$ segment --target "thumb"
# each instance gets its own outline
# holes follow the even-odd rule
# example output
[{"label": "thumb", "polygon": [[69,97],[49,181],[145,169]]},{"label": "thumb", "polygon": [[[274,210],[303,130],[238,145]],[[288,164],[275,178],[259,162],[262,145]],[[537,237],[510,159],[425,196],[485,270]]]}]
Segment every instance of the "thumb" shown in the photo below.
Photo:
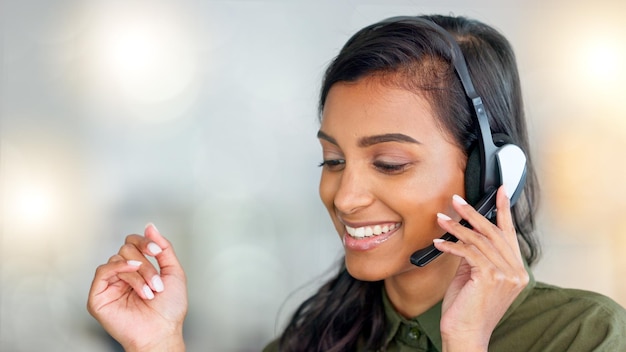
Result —
[{"label": "thumb", "polygon": [[144,236],[152,241],[159,246],[161,250],[159,253],[155,253],[155,257],[161,269],[162,273],[167,274],[173,274],[183,271],[179,261],[174,251],[172,244],[164,237],[160,233],[154,224],[150,223],[146,225],[144,232]]}]

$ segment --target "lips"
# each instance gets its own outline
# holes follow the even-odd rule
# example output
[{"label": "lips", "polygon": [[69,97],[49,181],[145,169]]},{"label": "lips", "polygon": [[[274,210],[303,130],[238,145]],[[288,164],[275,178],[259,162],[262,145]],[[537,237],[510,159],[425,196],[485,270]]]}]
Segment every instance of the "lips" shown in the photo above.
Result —
[{"label": "lips", "polygon": [[346,250],[361,251],[367,251],[376,248],[394,235],[401,226],[403,224],[399,222],[397,223],[389,223],[357,227],[345,226],[346,231],[343,237],[343,243],[346,249]]}]

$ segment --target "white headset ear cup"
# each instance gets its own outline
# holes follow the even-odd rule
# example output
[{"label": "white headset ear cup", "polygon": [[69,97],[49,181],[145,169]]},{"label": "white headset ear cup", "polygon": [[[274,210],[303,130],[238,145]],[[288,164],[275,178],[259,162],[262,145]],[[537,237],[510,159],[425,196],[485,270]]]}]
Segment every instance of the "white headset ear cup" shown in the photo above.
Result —
[{"label": "white headset ear cup", "polygon": [[504,185],[506,192],[510,199],[512,205],[516,202],[523,189],[526,176],[526,157],[521,148],[513,144],[507,144],[500,148],[499,148],[496,154],[502,184]]},{"label": "white headset ear cup", "polygon": [[[480,153],[480,149],[476,141],[469,149],[465,172],[465,199],[472,205],[476,205],[484,195],[481,192],[481,186],[482,182],[481,177],[482,170]],[[518,148],[521,153],[521,149],[514,144],[512,140],[508,135],[501,133],[495,133],[492,137],[495,144],[500,148],[509,145]],[[525,156],[524,158],[524,167],[525,165]],[[498,164],[498,170],[501,170]],[[509,192],[509,196],[513,195]],[[502,173],[501,175],[500,174],[502,180]]]}]

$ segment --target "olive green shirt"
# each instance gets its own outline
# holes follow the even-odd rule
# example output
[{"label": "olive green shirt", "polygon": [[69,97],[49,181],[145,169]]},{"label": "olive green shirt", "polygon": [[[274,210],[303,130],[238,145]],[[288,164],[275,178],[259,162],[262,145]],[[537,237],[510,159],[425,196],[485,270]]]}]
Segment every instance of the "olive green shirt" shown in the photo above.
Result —
[{"label": "olive green shirt", "polygon": [[[559,352],[570,351],[626,351],[626,310],[608,297],[593,292],[571,289],[564,289],[535,281],[531,273],[529,283],[509,308],[493,332],[490,340],[489,351],[499,351],[508,352],[521,351],[525,352],[534,351],[542,352],[553,351]],[[437,304],[416,318],[407,319],[398,314],[384,293],[383,298],[387,321],[386,348],[382,351],[393,352],[424,351],[431,352],[442,352],[442,342],[439,326],[441,315],[441,302]],[[279,352],[277,339],[265,348],[264,352]]]}]

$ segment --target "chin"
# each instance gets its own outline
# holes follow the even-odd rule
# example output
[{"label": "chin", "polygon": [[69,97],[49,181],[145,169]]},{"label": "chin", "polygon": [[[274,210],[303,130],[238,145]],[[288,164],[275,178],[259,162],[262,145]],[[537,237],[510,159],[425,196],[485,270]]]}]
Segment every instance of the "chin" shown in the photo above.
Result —
[{"label": "chin", "polygon": [[384,280],[396,273],[396,271],[392,267],[397,263],[385,262],[384,264],[374,260],[364,258],[360,258],[352,256],[348,253],[346,253],[345,262],[346,268],[349,274],[356,279],[363,281],[374,282]]}]

